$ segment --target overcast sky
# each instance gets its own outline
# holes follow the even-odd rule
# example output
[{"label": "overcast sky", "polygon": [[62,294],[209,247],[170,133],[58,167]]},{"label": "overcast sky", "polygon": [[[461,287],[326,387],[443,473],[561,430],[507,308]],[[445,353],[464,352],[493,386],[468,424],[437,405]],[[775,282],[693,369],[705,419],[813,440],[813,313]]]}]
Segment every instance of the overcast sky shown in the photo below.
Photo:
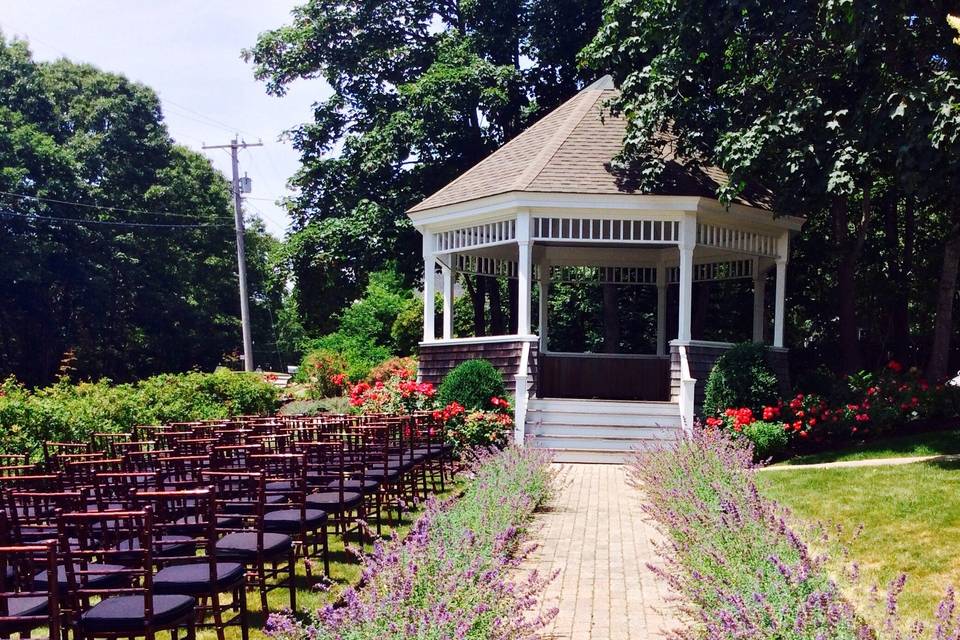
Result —
[{"label": "overcast sky", "polygon": [[[263,85],[253,79],[251,66],[241,60],[240,49],[254,45],[258,33],[285,24],[295,0],[166,0],[159,2],[124,0],[4,0],[0,18],[0,28],[8,38],[14,35],[27,39],[37,60],[51,60],[65,56],[74,61],[90,63],[148,85],[159,94],[170,133],[177,142],[199,150],[203,144],[227,144],[235,132],[250,143],[261,138],[265,146],[240,152],[241,175],[246,171],[253,180],[253,190],[247,203],[248,210],[262,215],[270,232],[281,237],[287,226],[287,215],[273,202],[287,193],[285,183],[298,167],[298,156],[288,143],[277,141],[282,131],[311,118],[311,104],[329,95],[329,88],[321,81],[299,81],[282,99],[266,95]],[[229,177],[229,152],[212,150],[203,152]]]}]

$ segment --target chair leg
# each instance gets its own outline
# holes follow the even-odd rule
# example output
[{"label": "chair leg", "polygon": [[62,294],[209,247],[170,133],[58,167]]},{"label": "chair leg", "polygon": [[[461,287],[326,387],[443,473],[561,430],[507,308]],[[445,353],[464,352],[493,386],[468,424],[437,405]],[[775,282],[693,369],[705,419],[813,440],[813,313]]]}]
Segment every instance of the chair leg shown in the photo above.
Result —
[{"label": "chair leg", "polygon": [[241,640],[249,640],[248,611],[247,607],[246,584],[246,579],[240,584],[238,595],[239,597],[241,633]]},{"label": "chair leg", "polygon": [[262,613],[265,617],[268,613],[267,592],[265,569],[265,565],[263,561],[259,561],[257,570],[261,602]]},{"label": "chair leg", "polygon": [[321,529],[322,543],[322,548],[324,568],[324,575],[329,580],[330,576],[329,553],[329,535],[325,524]]},{"label": "chair leg", "polygon": [[291,546],[288,561],[288,579],[287,581],[289,592],[291,612],[295,613],[297,611],[296,602],[296,586],[295,582],[296,568],[296,555],[293,546]]},{"label": "chair leg", "polygon": [[211,594],[211,606],[213,610],[213,613],[217,636],[218,640],[225,640],[225,633],[223,621],[222,608],[218,592]]}]

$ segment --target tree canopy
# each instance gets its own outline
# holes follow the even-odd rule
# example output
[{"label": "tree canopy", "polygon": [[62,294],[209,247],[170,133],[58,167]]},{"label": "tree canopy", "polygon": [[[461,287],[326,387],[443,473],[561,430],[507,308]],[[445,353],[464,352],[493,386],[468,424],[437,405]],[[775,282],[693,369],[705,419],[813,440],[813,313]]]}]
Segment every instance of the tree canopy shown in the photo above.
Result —
[{"label": "tree canopy", "polygon": [[[953,327],[949,314],[955,303],[957,215],[957,49],[946,21],[948,2],[862,1],[769,3],[762,0],[676,3],[647,0],[609,0],[600,33],[583,53],[588,64],[612,72],[622,91],[612,108],[628,117],[629,125],[622,161],[636,164],[648,186],[658,182],[665,144],[673,146],[684,156],[718,165],[731,175],[719,196],[727,200],[754,182],[772,188],[779,211],[810,217],[795,253],[791,284],[794,343],[843,370],[854,371],[892,354],[915,361],[928,359],[935,378],[944,375]],[[939,281],[947,287],[932,293],[926,283]],[[919,333],[926,345],[913,340]]]},{"label": "tree canopy", "polygon": [[299,306],[308,331],[334,330],[332,310],[341,309],[364,289],[366,274],[394,263],[409,285],[421,273],[420,240],[404,215],[405,210],[467,169],[573,93],[595,74],[576,65],[576,53],[590,40],[600,23],[601,0],[523,0],[465,1],[393,0],[381,2],[310,0],[293,11],[292,23],[264,33],[246,54],[270,92],[279,96],[298,78],[322,77],[332,86],[333,95],[315,105],[313,120],[289,132],[303,165],[291,181],[300,194],[288,202],[293,222],[287,261],[296,282]]},{"label": "tree canopy", "polygon": [[[120,76],[63,59],[50,63],[36,63],[24,41],[0,39],[0,282],[0,375],[12,373],[31,385],[49,381],[68,352],[79,376],[128,379],[162,371],[182,371],[198,365],[210,370],[239,345],[239,302],[235,282],[236,259],[228,184],[204,156],[172,142],[164,124],[159,99],[151,89]],[[268,275],[262,228],[254,226],[248,246],[259,259],[250,261],[255,293],[265,289]]]}]

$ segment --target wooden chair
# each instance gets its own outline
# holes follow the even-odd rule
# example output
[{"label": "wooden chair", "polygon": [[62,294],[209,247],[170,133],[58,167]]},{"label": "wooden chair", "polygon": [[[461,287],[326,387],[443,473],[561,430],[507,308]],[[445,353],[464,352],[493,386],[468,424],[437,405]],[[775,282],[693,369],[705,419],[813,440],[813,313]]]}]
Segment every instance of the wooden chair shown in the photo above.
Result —
[{"label": "wooden chair", "polygon": [[[240,625],[242,640],[248,640],[248,629],[245,576],[244,565],[238,562],[224,562],[218,557],[216,505],[212,488],[182,491],[134,491],[133,498],[137,509],[151,507],[154,511],[155,537],[159,540],[169,540],[187,533],[194,549],[171,554],[176,547],[165,547],[166,553],[153,556],[158,569],[152,580],[156,594],[186,594],[198,599],[197,618],[202,622],[204,612],[212,612],[216,632],[219,640],[224,640],[226,625]],[[224,620],[225,607],[220,600],[221,593],[233,594],[228,607],[238,612],[232,619]],[[196,556],[196,548],[203,549],[204,555]]]},{"label": "wooden chair", "polygon": [[260,592],[262,610],[268,611],[267,594],[269,590],[286,587],[289,592],[291,610],[296,611],[295,564],[295,554],[292,537],[286,534],[266,531],[264,521],[266,502],[265,478],[262,472],[207,471],[202,473],[203,478],[214,487],[216,497],[218,524],[218,534],[224,534],[216,543],[218,557],[224,560],[240,562],[248,568],[248,583]]},{"label": "wooden chair", "polygon": [[[188,640],[195,640],[195,598],[185,594],[156,595],[153,583],[153,516],[151,508],[142,510],[98,513],[58,513],[58,532],[61,549],[66,558],[67,578],[66,600],[70,603],[69,626],[77,640],[92,638],[130,638],[141,636],[153,639],[158,631],[186,629]],[[104,572],[95,564],[116,561],[120,556],[126,559],[124,585],[106,587],[96,582],[95,578]],[[136,552],[118,550],[118,542],[135,537],[138,541]],[[87,604],[94,598],[101,599],[91,607]],[[76,539],[77,545],[70,544],[71,539]]]},{"label": "wooden chair", "polygon": [[7,638],[16,633],[22,638],[31,637],[31,631],[41,627],[47,627],[46,640],[61,640],[62,616],[59,591],[52,584],[42,590],[36,590],[33,585],[33,575],[43,569],[51,573],[56,570],[56,541],[48,541],[42,544],[14,546],[5,544],[0,547],[0,635]]}]

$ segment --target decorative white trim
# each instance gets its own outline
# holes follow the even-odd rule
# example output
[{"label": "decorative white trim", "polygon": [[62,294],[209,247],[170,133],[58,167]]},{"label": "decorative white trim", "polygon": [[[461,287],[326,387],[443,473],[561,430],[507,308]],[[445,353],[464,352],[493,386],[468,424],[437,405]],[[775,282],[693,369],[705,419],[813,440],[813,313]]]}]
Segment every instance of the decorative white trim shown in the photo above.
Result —
[{"label": "decorative white trim", "polygon": [[494,246],[512,243],[517,237],[517,222],[514,218],[483,223],[441,231],[434,233],[434,252],[440,254],[469,249]]},{"label": "decorative white trim", "polygon": [[514,420],[515,424],[514,433],[514,437],[516,445],[523,445],[525,437],[525,428],[528,398],[528,378],[530,342],[523,342],[521,350],[518,372],[515,376],[514,401]]},{"label": "decorative white trim", "polygon": [[657,267],[591,267],[555,266],[551,269],[551,277],[553,281],[568,283],[583,282],[593,282],[601,284],[640,285],[656,285],[657,279]]},{"label": "decorative white trim", "polygon": [[696,241],[697,245],[732,251],[743,254],[755,255],[767,257],[778,257],[778,236],[728,225],[699,222],[697,226]]},{"label": "decorative white trim", "polygon": [[556,216],[533,216],[532,239],[539,241],[585,242],[593,244],[600,243],[611,243],[672,244],[678,242],[680,231],[680,223],[677,219],[667,220],[653,216],[610,218],[594,216],[586,217]]},{"label": "decorative white trim", "polygon": [[513,278],[517,278],[517,263],[516,261],[472,255],[457,254],[455,264],[458,272],[474,275],[478,275]]},{"label": "decorative white trim", "polygon": [[[693,282],[717,281],[747,278],[753,278],[754,272],[754,259],[731,260],[694,263],[693,268]],[[666,268],[667,274],[667,283],[676,285],[679,281],[679,266],[671,266]]]},{"label": "decorative white trim", "polygon": [[676,339],[669,342],[670,346],[689,346],[715,348],[724,348],[728,349],[734,347],[735,343],[719,341],[693,340],[682,340]]}]

